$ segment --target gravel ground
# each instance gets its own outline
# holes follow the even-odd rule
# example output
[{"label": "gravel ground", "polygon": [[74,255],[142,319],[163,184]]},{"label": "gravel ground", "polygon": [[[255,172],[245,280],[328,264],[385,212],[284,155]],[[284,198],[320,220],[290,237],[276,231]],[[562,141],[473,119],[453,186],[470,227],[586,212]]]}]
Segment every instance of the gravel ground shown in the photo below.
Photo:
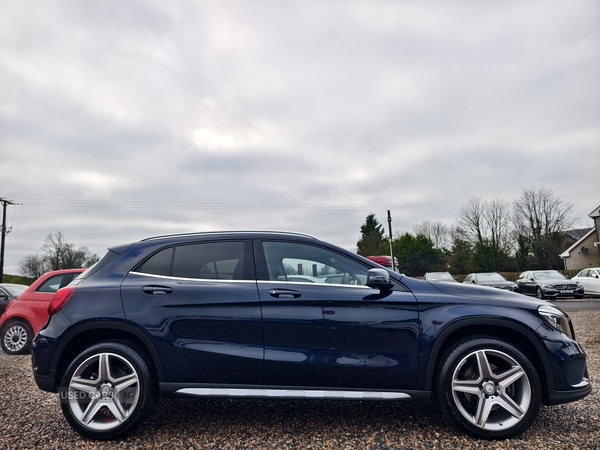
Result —
[{"label": "gravel ground", "polygon": [[588,367],[595,391],[583,400],[569,404],[542,408],[537,420],[529,430],[519,438],[497,442],[472,439],[444,422],[434,405],[368,402],[258,400],[198,399],[162,399],[151,418],[126,439],[109,442],[90,441],[73,432],[62,416],[57,395],[40,391],[35,384],[31,373],[29,356],[12,357],[0,352],[0,448],[73,449],[101,448],[180,449],[269,449],[309,448],[314,449],[381,449],[404,448],[433,449],[581,449],[600,448],[600,396],[598,392],[600,371],[600,311],[581,311],[569,313],[574,322],[578,339],[588,354]]}]

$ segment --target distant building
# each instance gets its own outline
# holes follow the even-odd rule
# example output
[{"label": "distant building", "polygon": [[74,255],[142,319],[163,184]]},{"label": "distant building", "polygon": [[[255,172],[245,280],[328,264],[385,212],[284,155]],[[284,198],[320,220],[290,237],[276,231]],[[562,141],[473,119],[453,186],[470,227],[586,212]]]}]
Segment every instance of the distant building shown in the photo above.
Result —
[{"label": "distant building", "polygon": [[[600,267],[600,205],[588,215],[594,222],[594,226],[582,235],[566,250],[560,256],[564,262],[564,266],[566,270],[579,270],[591,267]],[[567,232],[567,235],[574,239],[578,233],[585,230],[572,230],[572,232]]]}]

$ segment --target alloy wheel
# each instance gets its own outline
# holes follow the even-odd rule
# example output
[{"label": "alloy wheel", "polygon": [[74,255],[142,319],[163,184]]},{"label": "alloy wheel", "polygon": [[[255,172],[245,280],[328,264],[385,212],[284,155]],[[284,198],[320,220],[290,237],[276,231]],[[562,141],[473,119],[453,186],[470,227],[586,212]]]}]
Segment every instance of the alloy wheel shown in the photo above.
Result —
[{"label": "alloy wheel", "polygon": [[67,396],[68,405],[73,416],[82,426],[95,431],[106,431],[117,427],[126,421],[135,409],[140,395],[140,379],[132,364],[123,357],[114,353],[98,353],[84,360],[77,368],[70,379],[67,392],[62,394]]},{"label": "alloy wheel", "polygon": [[470,423],[486,431],[492,431],[508,429],[518,424],[529,410],[532,399],[532,391],[529,379],[525,371],[517,361],[507,354],[498,350],[482,349],[470,353],[463,358],[457,366],[452,377],[451,389],[455,404],[461,415]]}]

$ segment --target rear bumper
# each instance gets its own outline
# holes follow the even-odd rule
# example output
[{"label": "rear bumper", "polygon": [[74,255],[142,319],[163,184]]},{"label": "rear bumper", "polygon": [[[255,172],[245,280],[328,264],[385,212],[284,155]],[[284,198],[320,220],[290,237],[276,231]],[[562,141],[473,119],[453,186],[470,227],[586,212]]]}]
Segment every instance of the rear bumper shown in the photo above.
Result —
[{"label": "rear bumper", "polygon": [[55,372],[51,370],[49,375],[44,375],[34,374],[34,378],[38,388],[44,391],[51,392],[57,392],[55,385]]}]

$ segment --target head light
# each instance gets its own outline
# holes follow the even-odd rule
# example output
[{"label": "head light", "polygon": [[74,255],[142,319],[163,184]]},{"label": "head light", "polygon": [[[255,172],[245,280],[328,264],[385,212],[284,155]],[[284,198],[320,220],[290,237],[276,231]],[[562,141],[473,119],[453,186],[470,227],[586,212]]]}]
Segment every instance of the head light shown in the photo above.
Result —
[{"label": "head light", "polygon": [[538,313],[545,319],[547,323],[555,329],[565,334],[571,338],[575,339],[573,331],[571,326],[570,321],[567,315],[557,308],[551,305],[542,305],[538,307]]}]

